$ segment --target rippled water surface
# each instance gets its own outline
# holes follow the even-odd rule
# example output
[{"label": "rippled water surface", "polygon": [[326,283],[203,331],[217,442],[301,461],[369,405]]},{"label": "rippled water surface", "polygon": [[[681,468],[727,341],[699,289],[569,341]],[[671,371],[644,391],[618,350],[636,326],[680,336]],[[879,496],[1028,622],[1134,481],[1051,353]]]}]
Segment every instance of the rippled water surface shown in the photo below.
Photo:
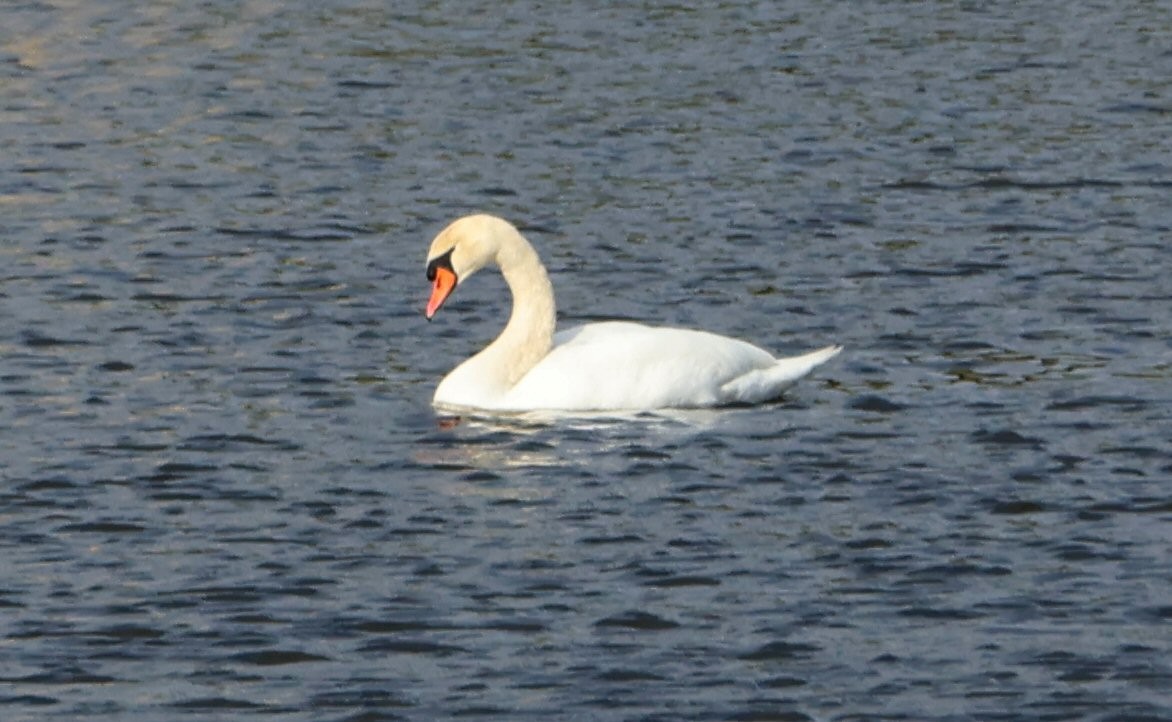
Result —
[{"label": "rippled water surface", "polygon": [[[1172,11],[1166,3],[599,3],[119,2],[6,2],[0,14],[0,712],[2,720],[723,720],[1172,720],[1172,166]],[[500,329],[509,304],[499,277],[478,275],[430,325],[423,320],[425,244],[450,219],[479,209],[517,221],[549,263],[564,322],[620,316],[707,328],[789,353],[841,342],[846,352],[772,407],[619,419],[442,420],[428,405],[436,381]]]}]

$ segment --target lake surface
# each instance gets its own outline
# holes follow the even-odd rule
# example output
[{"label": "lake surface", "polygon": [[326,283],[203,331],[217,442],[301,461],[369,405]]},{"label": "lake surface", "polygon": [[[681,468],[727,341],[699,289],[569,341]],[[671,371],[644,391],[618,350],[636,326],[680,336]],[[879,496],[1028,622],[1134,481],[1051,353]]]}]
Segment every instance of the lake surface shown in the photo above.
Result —
[{"label": "lake surface", "polygon": [[[1046,720],[1172,720],[1172,14],[1168,3],[627,3],[93,2],[7,2],[0,13],[0,712],[3,720]],[[465,284],[431,324],[423,320],[425,247],[450,219],[479,209],[516,221],[549,264],[563,322],[622,317],[710,329],[789,354],[841,342],[847,350],[777,404],[753,409],[554,421],[442,419],[429,406],[438,378],[498,332],[509,309],[504,283],[488,272]]]}]

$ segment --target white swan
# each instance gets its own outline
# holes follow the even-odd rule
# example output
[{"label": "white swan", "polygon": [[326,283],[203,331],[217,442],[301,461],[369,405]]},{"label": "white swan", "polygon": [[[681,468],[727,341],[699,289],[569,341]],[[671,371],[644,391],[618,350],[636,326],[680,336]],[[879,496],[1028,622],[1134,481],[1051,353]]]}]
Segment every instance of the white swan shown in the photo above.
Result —
[{"label": "white swan", "polygon": [[508,221],[488,215],[472,215],[455,220],[434,239],[428,252],[427,277],[434,284],[425,315],[430,320],[456,287],[489,263],[499,267],[511,291],[514,305],[506,328],[491,344],[452,370],[438,385],[432,402],[440,408],[520,412],[536,410],[575,411],[628,411],[760,403],[774,399],[792,384],[840,352],[841,346],[831,346],[800,356],[779,359],[750,343],[702,331],[650,326],[627,322],[604,322],[581,325],[555,334],[555,301],[548,275],[531,244]]}]

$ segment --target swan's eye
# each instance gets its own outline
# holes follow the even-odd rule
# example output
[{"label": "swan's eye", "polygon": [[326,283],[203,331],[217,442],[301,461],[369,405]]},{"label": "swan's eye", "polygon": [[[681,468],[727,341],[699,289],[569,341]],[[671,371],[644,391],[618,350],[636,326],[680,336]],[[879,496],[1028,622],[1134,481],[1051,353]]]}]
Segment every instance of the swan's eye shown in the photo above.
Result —
[{"label": "swan's eye", "polygon": [[451,263],[451,257],[454,247],[441,255],[430,261],[427,266],[426,273],[426,277],[428,281],[435,281],[436,269],[441,268],[454,272]]}]

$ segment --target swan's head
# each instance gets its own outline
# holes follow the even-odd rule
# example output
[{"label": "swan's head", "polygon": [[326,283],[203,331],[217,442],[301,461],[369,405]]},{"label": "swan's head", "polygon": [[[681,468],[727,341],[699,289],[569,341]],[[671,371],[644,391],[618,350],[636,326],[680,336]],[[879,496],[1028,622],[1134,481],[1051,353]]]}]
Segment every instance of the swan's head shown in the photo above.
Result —
[{"label": "swan's head", "polygon": [[453,222],[437,235],[430,246],[427,263],[427,279],[433,283],[432,291],[426,310],[426,317],[430,320],[458,285],[489,263],[495,263],[501,247],[501,239],[506,235],[519,235],[514,226],[501,218],[483,214],[462,217]]}]

